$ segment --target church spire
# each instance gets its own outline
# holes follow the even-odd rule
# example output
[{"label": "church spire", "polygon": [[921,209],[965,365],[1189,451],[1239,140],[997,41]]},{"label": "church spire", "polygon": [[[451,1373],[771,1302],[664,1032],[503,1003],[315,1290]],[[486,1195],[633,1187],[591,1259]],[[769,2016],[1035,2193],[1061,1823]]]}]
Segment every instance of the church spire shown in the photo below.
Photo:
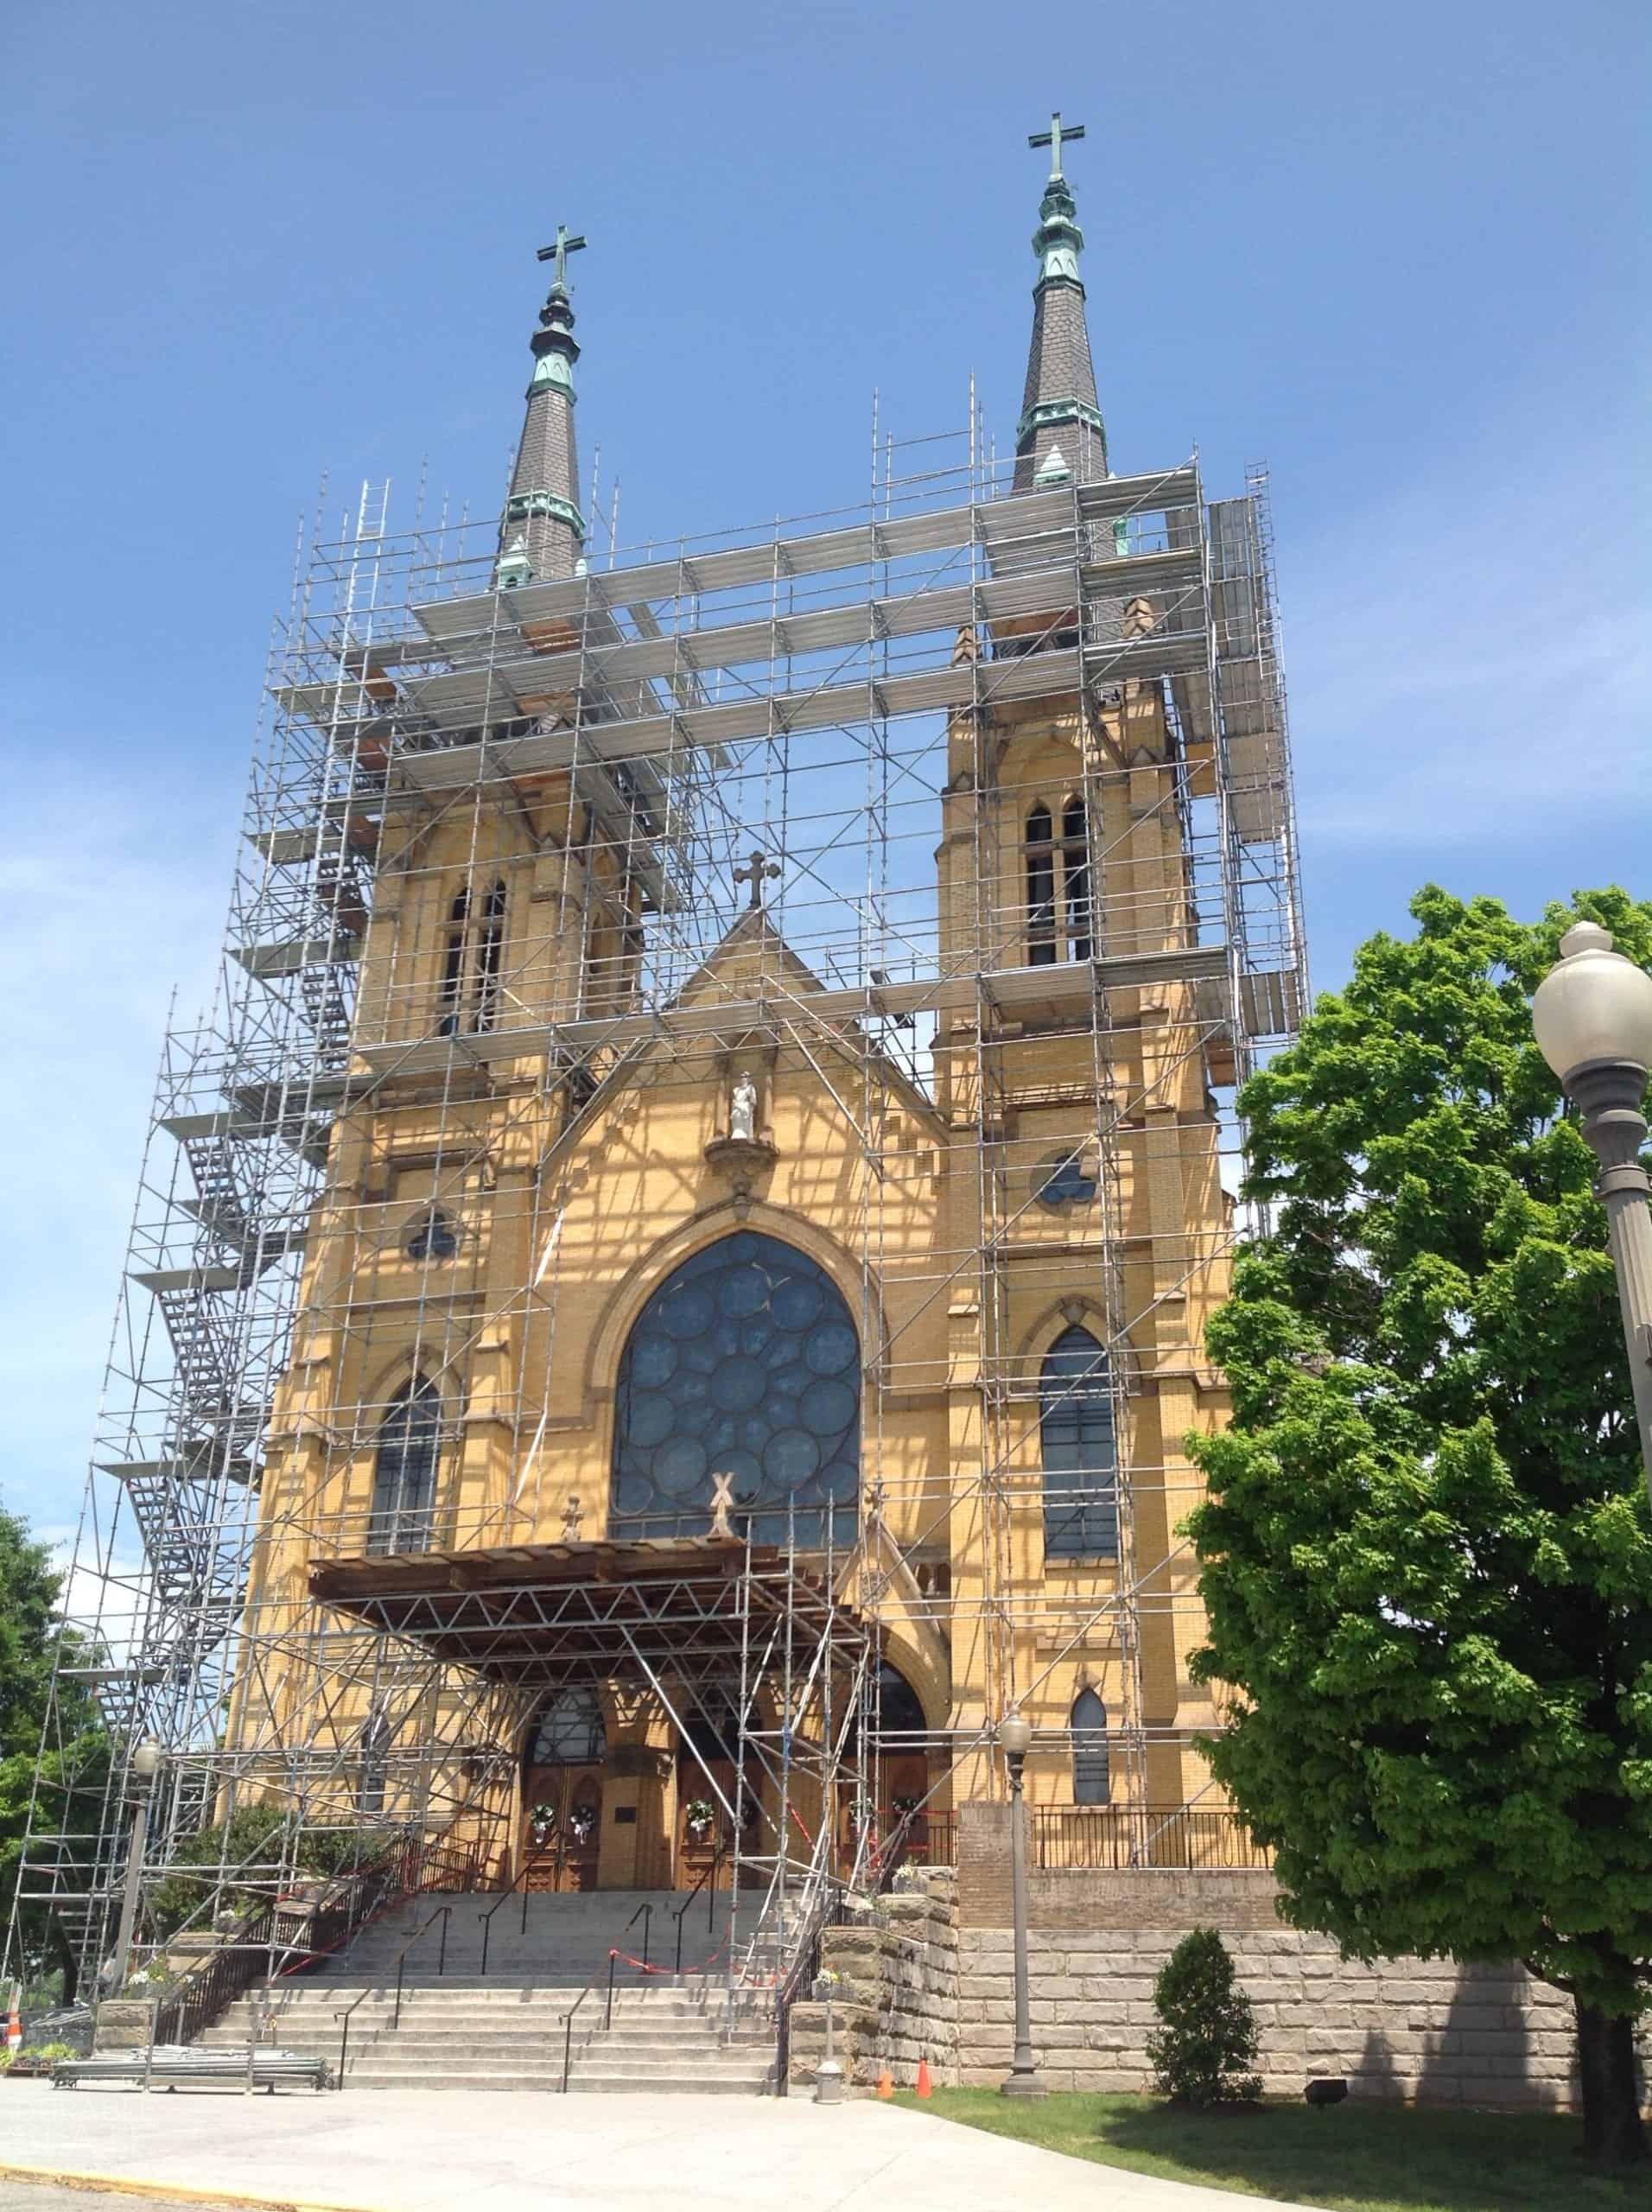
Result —
[{"label": "church spire", "polygon": [[535,366],[527,393],[527,412],[501,529],[495,582],[503,589],[531,581],[571,576],[581,557],[586,529],[580,508],[575,425],[573,368],[581,350],[573,334],[574,317],[566,278],[568,255],[588,243],[559,224],[554,245],[539,249],[538,258],[555,262],[554,279],[531,342]]},{"label": "church spire", "polygon": [[1096,480],[1108,474],[1105,430],[1099,409],[1084,309],[1084,289],[1078,270],[1083,238],[1077,219],[1074,196],[1062,168],[1063,147],[1085,136],[1083,126],[1064,126],[1058,111],[1048,131],[1030,136],[1029,146],[1050,146],[1052,163],[1040,206],[1040,222],[1032,241],[1040,265],[1034,292],[1034,315],[1022,414],[1017,427],[1015,487],[1019,492],[1056,482]]}]

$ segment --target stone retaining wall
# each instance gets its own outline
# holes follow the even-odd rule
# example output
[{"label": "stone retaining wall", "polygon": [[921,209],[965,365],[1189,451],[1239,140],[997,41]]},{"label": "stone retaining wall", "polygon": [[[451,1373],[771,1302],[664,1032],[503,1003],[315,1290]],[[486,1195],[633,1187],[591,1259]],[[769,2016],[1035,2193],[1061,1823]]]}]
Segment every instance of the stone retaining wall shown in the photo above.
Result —
[{"label": "stone retaining wall", "polygon": [[[1342,1961],[1331,1939],[1278,1927],[1234,1926],[1207,1910],[1202,1923],[1219,1927],[1255,2010],[1266,2093],[1296,2097],[1311,2077],[1344,2076],[1351,2096],[1492,2106],[1562,2107],[1576,2102],[1571,2001],[1515,1966],[1477,1966],[1400,1959],[1369,1967]],[[1153,1982],[1171,1950],[1199,1917],[1178,1917],[1169,1924],[1031,1929],[1029,1952],[1032,2039],[1039,2071],[1051,2088],[1132,2093],[1151,2087],[1145,2039],[1156,2025]],[[962,2078],[968,2084],[995,2084],[1008,2070],[1013,2051],[1013,1938],[1008,1929],[963,1930],[960,1993],[964,2023]],[[1151,1912],[1158,1877],[1147,1872],[1106,1878],[1147,1891],[1139,1910]],[[1077,1872],[1055,1878],[1090,1889],[1098,1878]],[[1271,1884],[1260,1884],[1271,1910]]]},{"label": "stone retaining wall", "polygon": [[[870,1902],[868,1912],[824,1933],[822,1968],[841,1978],[833,2001],[835,2055],[851,2088],[872,2089],[886,2069],[897,2088],[914,2085],[920,2060],[926,2058],[937,2086],[960,2081],[959,1934],[956,1877],[950,1870],[913,1871],[892,1894]],[[811,2087],[825,2052],[825,2004],[811,2002],[796,2004],[791,2013],[789,2081],[796,2088]]]}]

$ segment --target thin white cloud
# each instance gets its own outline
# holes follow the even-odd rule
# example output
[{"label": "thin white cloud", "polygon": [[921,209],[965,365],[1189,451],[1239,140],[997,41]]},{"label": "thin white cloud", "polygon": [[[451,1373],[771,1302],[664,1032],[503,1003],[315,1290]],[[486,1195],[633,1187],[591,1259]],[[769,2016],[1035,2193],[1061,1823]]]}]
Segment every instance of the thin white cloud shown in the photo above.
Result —
[{"label": "thin white cloud", "polygon": [[5,1073],[0,1079],[0,1144],[9,1162],[8,1265],[0,1286],[0,1386],[8,1402],[10,1446],[3,1475],[9,1503],[38,1522],[67,1523],[78,1510],[158,1057],[174,982],[181,985],[181,1003],[199,1004],[210,990],[226,887],[227,824],[196,822],[172,792],[158,797],[135,775],[124,789],[44,785],[22,795],[0,865],[0,895],[8,920],[0,939],[0,988],[9,1010]]},{"label": "thin white cloud", "polygon": [[1287,642],[1304,850],[1352,845],[1416,850],[1420,881],[1429,855],[1476,845],[1535,843],[1600,820],[1606,790],[1615,808],[1644,810],[1651,795],[1644,705],[1652,686],[1652,632],[1635,586],[1636,524],[1617,466],[1604,446],[1554,456],[1526,472],[1490,468],[1473,453],[1405,483],[1315,541],[1286,550]]}]

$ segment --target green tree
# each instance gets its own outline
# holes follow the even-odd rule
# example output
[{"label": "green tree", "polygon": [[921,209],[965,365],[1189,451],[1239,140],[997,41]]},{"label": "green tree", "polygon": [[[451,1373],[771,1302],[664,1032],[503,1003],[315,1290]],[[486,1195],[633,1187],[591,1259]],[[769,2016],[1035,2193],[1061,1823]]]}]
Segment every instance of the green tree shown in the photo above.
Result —
[{"label": "green tree", "polygon": [[1147,2050],[1160,2089],[1175,2102],[1199,2107],[1219,2102],[1254,2101],[1261,2096],[1261,2082],[1255,2071],[1258,2038],[1250,1999],[1236,1982],[1232,1961],[1217,1929],[1198,1926],[1180,1940],[1156,1979],[1153,2001],[1163,2027],[1147,2037]]},{"label": "green tree", "polygon": [[[1515,1958],[1574,1999],[1588,2149],[1611,2161],[1644,2158],[1632,2037],[1652,1973],[1652,1538],[1593,1159],[1530,1039],[1529,996],[1573,916],[1558,909],[1524,926],[1490,899],[1463,903],[1431,887],[1414,900],[1414,938],[1376,937],[1359,950],[1349,988],[1321,1000],[1297,1044],[1246,1086],[1252,1151],[1247,1194],[1275,1208],[1274,1230],[1245,1252],[1209,1340],[1233,1388],[1232,1429],[1195,1443],[1210,1495],[1191,1517],[1210,1630],[1195,1672],[1215,1688],[1230,1725],[1210,1750],[1215,1770],[1275,1859],[1287,1919],[1337,1937],[1346,1955]],[[1576,899],[1630,957],[1652,966],[1652,908],[1613,890]]]},{"label": "green tree", "polygon": [[[54,1828],[95,1824],[105,1769],[103,1738],[92,1699],[83,1684],[60,1681],[53,1704],[54,1668],[70,1636],[56,1613],[64,1578],[51,1566],[49,1547],[33,1539],[23,1519],[0,1506],[0,1913],[10,1915],[31,1801],[38,1803],[37,1824]],[[37,1912],[18,1915],[24,1960],[40,1957],[47,1929]]]}]

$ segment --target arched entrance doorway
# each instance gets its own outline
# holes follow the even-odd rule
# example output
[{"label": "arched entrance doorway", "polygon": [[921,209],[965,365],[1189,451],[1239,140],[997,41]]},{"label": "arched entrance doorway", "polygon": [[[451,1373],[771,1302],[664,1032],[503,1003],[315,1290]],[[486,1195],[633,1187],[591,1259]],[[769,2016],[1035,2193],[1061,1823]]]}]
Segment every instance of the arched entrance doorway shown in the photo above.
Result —
[{"label": "arched entrance doorway", "polygon": [[607,1736],[600,1699],[594,1688],[569,1688],[556,1694],[542,1707],[529,1732],[524,1751],[523,1791],[524,1821],[522,1847],[526,1887],[531,1890],[574,1891],[596,1888]]},{"label": "arched entrance doorway", "polygon": [[[866,1797],[861,1800],[858,1778],[846,1779],[841,1786],[840,1848],[846,1866],[853,1864],[861,1823],[869,1825],[868,1847],[874,1866],[880,1864],[899,1833],[905,1831],[905,1857],[919,1864],[931,1859],[931,1769],[928,1723],[920,1699],[899,1669],[886,1659],[878,1667],[873,1687],[865,1772]],[[847,1749],[854,1754],[857,1727]]]},{"label": "arched entrance doorway", "polygon": [[677,1886],[690,1890],[709,1877],[710,1886],[723,1890],[732,1885],[736,1827],[742,1853],[761,1850],[761,1786],[756,1758],[748,1753],[742,1762],[736,1698],[715,1691],[683,1713],[677,1758]]},{"label": "arched entrance doorway", "polygon": [[878,1669],[872,1782],[880,1835],[892,1839],[904,1825],[909,1825],[907,1855],[919,1863],[927,1859],[929,1838],[927,1805],[930,1781],[927,1723],[921,1700],[898,1668],[886,1660]]}]

